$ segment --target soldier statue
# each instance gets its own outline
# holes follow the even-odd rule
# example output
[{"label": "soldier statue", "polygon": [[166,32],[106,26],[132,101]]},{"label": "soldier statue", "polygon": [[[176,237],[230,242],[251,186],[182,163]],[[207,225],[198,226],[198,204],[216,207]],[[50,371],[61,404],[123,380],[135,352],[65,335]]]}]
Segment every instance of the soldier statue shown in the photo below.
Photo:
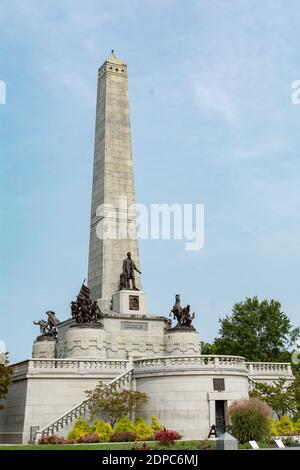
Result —
[{"label": "soldier statue", "polygon": [[186,305],[188,306],[182,309],[182,315],[181,324],[186,327],[191,328],[192,324],[192,320],[195,318],[195,314],[194,312],[191,316],[190,311],[190,305]]},{"label": "soldier statue", "polygon": [[37,322],[33,321],[33,324],[41,326],[40,327],[40,336],[46,336],[56,338],[57,336],[57,327],[60,323],[60,322],[56,316],[55,312],[51,311],[47,311],[46,313],[48,317],[48,320],[46,321],[42,319]]},{"label": "soldier statue", "polygon": [[194,312],[191,316],[190,309],[190,304],[185,307],[181,307],[180,301],[180,295],[176,293],[175,299],[175,303],[170,312],[170,317],[173,312],[173,320],[177,320],[177,324],[174,328],[184,328],[182,327],[193,329],[192,322],[192,321],[195,317],[195,313]]},{"label": "soldier statue", "polygon": [[176,294],[175,299],[175,303],[170,312],[170,316],[169,314],[170,317],[172,312],[173,313],[173,317],[174,321],[176,319],[178,323],[180,322],[182,313],[182,308],[180,304],[181,300],[180,299],[180,295],[178,294]]},{"label": "soldier statue", "polygon": [[97,303],[97,301],[91,299],[90,294],[90,289],[83,283],[75,301],[71,301],[71,310],[72,318],[78,323],[96,323],[101,316],[101,312]]},{"label": "soldier statue", "polygon": [[35,325],[39,325],[40,327],[40,335],[42,336],[46,336],[47,332],[47,330],[48,322],[42,319],[38,321],[39,322],[33,321],[34,326]]}]

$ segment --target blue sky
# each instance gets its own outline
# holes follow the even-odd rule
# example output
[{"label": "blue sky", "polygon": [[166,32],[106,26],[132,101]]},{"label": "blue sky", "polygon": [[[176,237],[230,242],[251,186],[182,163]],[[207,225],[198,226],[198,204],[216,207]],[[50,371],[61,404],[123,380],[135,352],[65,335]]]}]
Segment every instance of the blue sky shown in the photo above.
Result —
[{"label": "blue sky", "polygon": [[203,340],[212,340],[218,332],[218,319],[229,313],[233,304],[247,296],[279,299],[295,325],[299,324],[300,198],[299,130],[300,107],[291,103],[291,82],[300,78],[299,29],[299,1],[237,0],[132,0],[96,1],[0,0],[0,79],[5,81],[7,89],[6,105],[0,105],[0,139],[1,173],[0,177],[1,257],[0,339],[5,340],[12,361],[21,360],[31,355],[31,344],[38,332],[31,322],[42,318],[47,309],[55,310],[60,320],[69,317],[69,303],[75,296],[87,269],[97,70],[113,48],[128,65],[134,160],[138,203],[205,203],[205,247],[199,252],[185,252],[183,241],[141,241],[143,285],[148,294],[150,313],[167,315],[177,292],[181,293],[183,303],[190,303],[197,316],[196,325]]}]

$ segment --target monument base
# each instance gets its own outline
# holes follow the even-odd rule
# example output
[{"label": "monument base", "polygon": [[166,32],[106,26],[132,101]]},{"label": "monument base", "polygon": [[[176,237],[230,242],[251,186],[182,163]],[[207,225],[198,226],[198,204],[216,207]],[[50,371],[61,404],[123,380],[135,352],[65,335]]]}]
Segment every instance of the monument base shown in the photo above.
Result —
[{"label": "monument base", "polygon": [[58,343],[59,356],[66,358],[76,358],[83,359],[92,358],[97,359],[102,358],[106,358],[106,349],[105,345],[106,339],[106,335],[105,331],[100,323],[87,323],[79,324],[75,323],[66,331],[64,339]]},{"label": "monument base", "polygon": [[43,358],[52,359],[56,357],[56,346],[57,342],[55,338],[53,336],[41,335],[42,336],[38,336],[33,344],[32,354],[32,358]]},{"label": "monument base", "polygon": [[189,328],[185,327],[176,327],[166,332],[165,337],[165,354],[168,355],[180,356],[183,355],[200,355],[200,338],[198,333],[193,327]]},{"label": "monument base", "polygon": [[121,290],[113,294],[112,301],[112,309],[114,312],[128,315],[132,314],[137,315],[147,315],[147,307],[146,294],[144,291],[134,290]]}]

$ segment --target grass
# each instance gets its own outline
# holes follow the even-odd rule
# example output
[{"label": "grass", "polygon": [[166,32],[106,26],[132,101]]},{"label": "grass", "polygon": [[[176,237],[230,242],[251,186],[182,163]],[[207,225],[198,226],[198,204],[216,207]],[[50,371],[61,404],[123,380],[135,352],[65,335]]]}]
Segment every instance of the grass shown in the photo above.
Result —
[{"label": "grass", "polygon": [[[263,442],[257,442],[257,443],[260,449],[274,448],[278,447],[273,443],[269,443]],[[250,444],[248,443],[244,443],[246,444],[239,444],[238,446],[239,450],[251,450],[252,448]]]},{"label": "grass", "polygon": [[[132,450],[134,443],[132,442],[126,442],[122,443],[116,443],[90,444],[56,445],[14,445],[0,446],[0,451],[3,450],[99,450],[97,451],[106,450]],[[164,450],[197,450],[216,447],[214,441],[178,441],[172,446],[158,446],[155,442],[155,445],[153,442],[148,444],[151,449]]]},{"label": "grass", "polygon": [[108,443],[106,444],[89,444],[75,445],[77,444],[71,445],[51,445],[53,444],[45,445],[18,445],[0,446],[0,451],[5,450],[131,450],[133,446],[133,443],[129,443],[121,443],[114,445]]}]

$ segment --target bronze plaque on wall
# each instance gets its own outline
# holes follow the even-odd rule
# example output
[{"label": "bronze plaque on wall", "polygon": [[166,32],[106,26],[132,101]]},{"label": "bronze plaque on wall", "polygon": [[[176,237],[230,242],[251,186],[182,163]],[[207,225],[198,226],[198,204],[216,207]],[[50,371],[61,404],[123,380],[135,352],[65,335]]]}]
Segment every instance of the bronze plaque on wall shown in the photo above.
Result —
[{"label": "bronze plaque on wall", "polygon": [[129,310],[139,310],[139,296],[137,295],[129,295]]}]

